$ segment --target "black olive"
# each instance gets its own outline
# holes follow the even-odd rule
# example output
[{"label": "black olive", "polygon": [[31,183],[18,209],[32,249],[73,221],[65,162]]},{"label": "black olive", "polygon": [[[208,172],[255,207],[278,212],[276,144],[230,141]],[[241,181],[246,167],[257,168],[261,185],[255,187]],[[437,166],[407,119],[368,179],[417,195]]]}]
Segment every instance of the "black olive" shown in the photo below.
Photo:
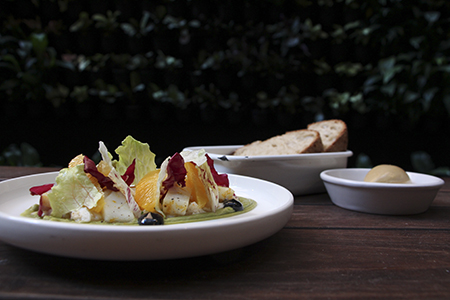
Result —
[{"label": "black olive", "polygon": [[138,224],[141,225],[162,225],[164,224],[164,220],[162,216],[156,213],[152,213],[150,212],[140,216],[138,219]]},{"label": "black olive", "polygon": [[235,211],[242,211],[244,209],[242,203],[235,199],[231,199],[229,200],[224,200],[223,202],[224,208],[226,207],[230,207]]}]

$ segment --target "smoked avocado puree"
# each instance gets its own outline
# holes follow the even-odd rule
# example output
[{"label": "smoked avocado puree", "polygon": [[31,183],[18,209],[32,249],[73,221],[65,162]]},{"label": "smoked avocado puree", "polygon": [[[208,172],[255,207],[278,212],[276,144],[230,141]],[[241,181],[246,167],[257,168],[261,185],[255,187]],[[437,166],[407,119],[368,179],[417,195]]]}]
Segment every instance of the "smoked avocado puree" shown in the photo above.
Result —
[{"label": "smoked avocado puree", "polygon": [[[164,219],[164,225],[187,223],[203,221],[211,220],[229,217],[248,212],[254,209],[257,205],[256,201],[246,198],[241,198],[240,196],[239,201],[243,204],[244,210],[235,212],[232,207],[227,207],[219,209],[215,212],[210,212],[186,216],[171,217]],[[65,222],[80,223],[69,219],[52,217],[53,216],[45,216],[42,218],[37,215],[38,208],[40,207],[36,204],[31,207],[21,214],[21,216],[32,218],[48,220],[54,221]],[[134,225],[138,226],[137,218],[135,222],[125,223],[111,223],[100,221],[85,223],[82,224],[92,224],[115,225]]]}]

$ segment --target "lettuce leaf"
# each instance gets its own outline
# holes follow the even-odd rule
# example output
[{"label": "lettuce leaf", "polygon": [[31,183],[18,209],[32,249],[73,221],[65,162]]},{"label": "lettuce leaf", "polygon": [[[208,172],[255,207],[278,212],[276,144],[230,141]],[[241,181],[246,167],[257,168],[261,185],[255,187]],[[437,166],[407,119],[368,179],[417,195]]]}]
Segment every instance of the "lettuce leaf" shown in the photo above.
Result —
[{"label": "lettuce leaf", "polygon": [[124,174],[129,166],[132,164],[134,159],[136,159],[135,166],[135,176],[133,184],[137,184],[147,173],[156,169],[155,154],[151,152],[148,144],[140,142],[136,140],[131,136],[127,136],[122,142],[122,145],[118,147],[115,151],[119,156],[119,159],[116,165],[117,170],[120,174]]},{"label": "lettuce leaf", "polygon": [[200,149],[195,151],[185,150],[180,153],[183,158],[185,162],[192,162],[196,164],[198,166],[202,165],[207,162],[206,153],[207,152],[203,149]]},{"label": "lettuce leaf", "polygon": [[48,198],[52,209],[51,215],[60,218],[69,212],[77,210],[84,206],[88,208],[92,208],[96,206],[98,201],[103,197],[103,193],[99,191],[96,187],[90,180],[84,171],[84,165],[81,164],[71,168],[65,168],[61,170],[56,178],[56,183],[48,194]]}]

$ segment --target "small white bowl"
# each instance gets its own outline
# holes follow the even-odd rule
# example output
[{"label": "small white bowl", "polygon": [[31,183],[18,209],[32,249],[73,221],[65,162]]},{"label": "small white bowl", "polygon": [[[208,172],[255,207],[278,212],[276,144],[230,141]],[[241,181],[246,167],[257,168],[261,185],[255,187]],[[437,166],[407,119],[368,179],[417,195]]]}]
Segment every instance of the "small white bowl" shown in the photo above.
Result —
[{"label": "small white bowl", "polygon": [[368,213],[390,215],[400,215],[417,214],[425,212],[429,207],[435,198],[437,193],[444,183],[443,180],[437,177],[413,172],[407,172],[411,182],[405,183],[387,183],[365,182],[364,178],[371,169],[350,168],[348,169],[340,169],[328,170],[321,172],[320,176],[333,203],[340,207],[351,210]]},{"label": "small white bowl", "polygon": [[308,194],[321,193],[326,191],[323,183],[320,177],[320,173],[324,170],[336,168],[346,168],[348,157],[352,156],[352,151],[323,153],[313,153],[290,155],[248,156],[235,156],[231,154],[243,145],[233,145],[231,146],[202,146],[188,147],[183,150],[195,150],[204,149],[214,161],[215,168],[219,173],[236,174],[248,176],[262,179],[276,183],[285,187],[295,195],[303,195]]}]

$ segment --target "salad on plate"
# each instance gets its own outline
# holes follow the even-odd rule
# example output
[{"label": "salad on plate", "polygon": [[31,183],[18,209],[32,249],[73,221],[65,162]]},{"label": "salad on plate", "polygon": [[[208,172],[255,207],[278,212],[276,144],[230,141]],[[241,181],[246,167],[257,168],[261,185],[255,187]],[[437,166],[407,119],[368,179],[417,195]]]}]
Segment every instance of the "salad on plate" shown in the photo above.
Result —
[{"label": "salad on plate", "polygon": [[39,196],[39,202],[28,209],[22,215],[28,217],[57,221],[69,221],[81,223],[157,225],[200,221],[231,216],[252,210],[257,205],[254,200],[238,197],[230,186],[227,174],[220,174],[215,170],[213,161],[203,149],[194,151],[183,151],[166,158],[158,169],[155,163],[155,155],[150,149],[149,145],[127,136],[115,151],[119,159],[114,158],[103,142],[99,142],[99,151],[102,159],[97,163],[85,155],[81,154],[73,158],[66,168],[61,169],[54,182],[29,188],[31,195]]}]

